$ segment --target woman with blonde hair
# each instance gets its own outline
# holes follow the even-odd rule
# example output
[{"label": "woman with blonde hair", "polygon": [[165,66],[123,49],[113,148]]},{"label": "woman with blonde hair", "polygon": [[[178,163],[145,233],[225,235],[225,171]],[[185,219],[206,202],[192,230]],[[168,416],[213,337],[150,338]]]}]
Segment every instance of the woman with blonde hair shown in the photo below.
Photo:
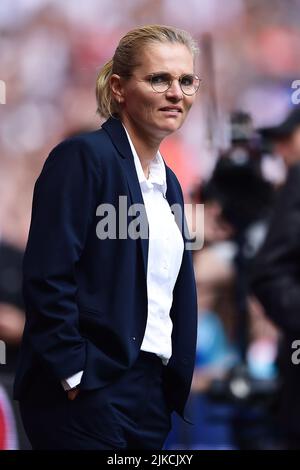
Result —
[{"label": "woman with blonde hair", "polygon": [[184,218],[173,217],[172,206],[177,205],[183,213],[183,196],[177,177],[165,164],[158,147],[164,138],[181,127],[194,101],[200,82],[194,71],[196,44],[188,33],[169,26],[151,25],[133,29],[121,39],[112,59],[99,72],[96,89],[98,112],[107,119],[101,129],[65,140],[52,150],[35,185],[30,231],[24,259],[24,295],[26,307],[26,320],[19,366],[15,384],[15,397],[19,399],[24,426],[34,449],[161,449],[171,426],[171,414],[174,410],[184,418],[184,408],[189,393],[194,365],[197,317],[195,283]]}]

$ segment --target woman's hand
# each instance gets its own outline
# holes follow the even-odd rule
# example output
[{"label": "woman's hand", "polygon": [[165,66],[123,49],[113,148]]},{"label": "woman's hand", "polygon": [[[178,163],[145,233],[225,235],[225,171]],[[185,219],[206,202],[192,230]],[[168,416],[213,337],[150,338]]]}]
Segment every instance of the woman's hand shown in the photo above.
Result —
[{"label": "woman's hand", "polygon": [[80,391],[80,389],[79,388],[76,388],[72,389],[67,392],[68,398],[70,400],[74,400],[78,395]]}]

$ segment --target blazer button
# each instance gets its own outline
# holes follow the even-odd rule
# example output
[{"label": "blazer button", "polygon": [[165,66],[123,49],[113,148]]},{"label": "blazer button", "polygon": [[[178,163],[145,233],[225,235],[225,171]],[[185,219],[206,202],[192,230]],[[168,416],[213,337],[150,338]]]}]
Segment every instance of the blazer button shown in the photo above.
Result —
[{"label": "blazer button", "polygon": [[182,364],[187,365],[188,365],[190,361],[188,360],[190,359],[185,358],[181,360]]},{"label": "blazer button", "polygon": [[136,338],[136,337],[132,337],[132,338],[135,342]]}]

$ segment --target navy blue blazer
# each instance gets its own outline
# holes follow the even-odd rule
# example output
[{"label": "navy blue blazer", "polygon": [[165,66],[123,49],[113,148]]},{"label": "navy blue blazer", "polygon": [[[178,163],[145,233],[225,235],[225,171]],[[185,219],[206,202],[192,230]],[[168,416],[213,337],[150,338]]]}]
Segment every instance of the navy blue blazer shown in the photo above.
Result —
[{"label": "navy blue blazer", "polygon": [[[103,124],[101,129],[65,140],[51,151],[36,182],[34,190],[30,231],[23,262],[23,291],[26,309],[26,320],[15,384],[14,397],[20,400],[36,376],[50,375],[59,381],[72,375],[80,370],[84,371],[80,387],[85,390],[103,387],[133,365],[139,353],[145,330],[147,318],[147,287],[146,283],[148,240],[144,238],[132,239],[108,238],[100,241],[95,230],[100,219],[96,212],[100,203],[110,203],[118,210],[119,196],[127,196],[128,206],[134,203],[144,204],[131,150],[124,128],[118,119],[110,118]],[[197,327],[197,312],[196,293],[191,251],[185,250],[179,274],[173,291],[173,302],[170,314],[173,322],[172,343],[172,356],[165,370],[165,385],[170,407],[184,417],[184,408],[190,389],[194,365]],[[178,203],[183,207],[183,196],[178,180],[170,168],[166,167],[167,187],[166,197],[170,205]]]}]

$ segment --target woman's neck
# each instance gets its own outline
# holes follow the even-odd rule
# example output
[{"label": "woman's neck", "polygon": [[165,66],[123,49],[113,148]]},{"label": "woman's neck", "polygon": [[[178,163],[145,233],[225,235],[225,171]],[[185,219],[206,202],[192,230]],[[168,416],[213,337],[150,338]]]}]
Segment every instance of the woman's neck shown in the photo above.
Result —
[{"label": "woman's neck", "polygon": [[158,151],[161,140],[153,138],[144,132],[138,131],[125,119],[122,121],[128,133],[136,151],[141,163],[142,168],[147,179],[149,176],[149,168],[150,164],[154,159]]}]

